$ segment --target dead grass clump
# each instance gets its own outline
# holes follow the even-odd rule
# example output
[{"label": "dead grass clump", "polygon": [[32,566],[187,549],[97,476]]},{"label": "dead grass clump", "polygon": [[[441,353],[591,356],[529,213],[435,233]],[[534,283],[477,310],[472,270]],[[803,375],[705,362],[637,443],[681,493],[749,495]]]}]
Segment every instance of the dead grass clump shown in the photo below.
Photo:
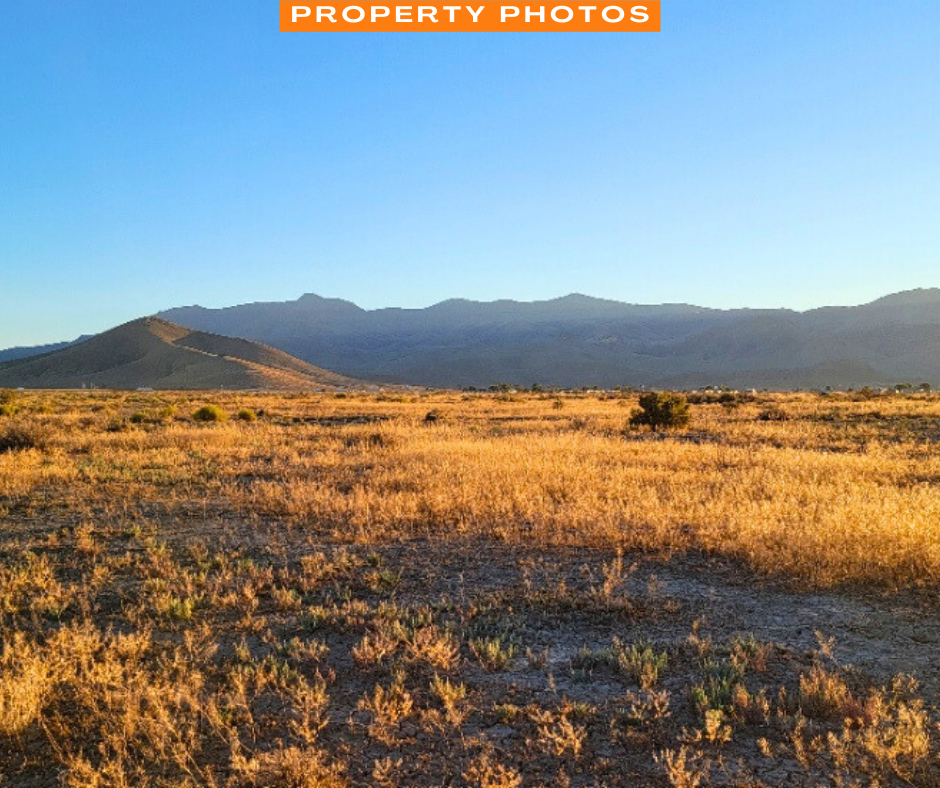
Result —
[{"label": "dead grass clump", "polygon": [[669,784],[673,788],[697,788],[702,785],[707,778],[708,768],[708,763],[703,761],[685,746],[681,746],[678,750],[664,750],[656,755],[655,760],[660,765]]},{"label": "dead grass clump", "polygon": [[850,689],[845,679],[835,670],[829,670],[817,663],[809,671],[800,676],[798,701],[800,712],[810,719],[841,721],[850,721],[856,724],[864,724],[872,718],[872,711],[867,701],[860,698]]},{"label": "dead grass clump", "polygon": [[896,777],[905,783],[923,785],[933,784],[929,769],[933,747],[932,726],[922,700],[912,696],[917,686],[908,676],[897,676],[889,690],[874,691],[866,702],[864,718],[846,718],[841,732],[831,732],[828,737],[828,750],[838,771],[846,772],[854,768],[886,783]]},{"label": "dead grass clump", "polygon": [[519,788],[522,784],[522,777],[518,771],[499,762],[496,758],[491,748],[485,748],[477,757],[472,760],[462,775],[468,784],[480,788]]},{"label": "dead grass clump", "polygon": [[239,784],[245,788],[270,788],[274,786],[281,788],[344,788],[350,783],[345,779],[343,764],[331,763],[321,750],[314,748],[287,747],[264,753],[253,759],[243,762],[240,767]]},{"label": "dead grass clump", "polygon": [[23,451],[31,449],[41,451],[47,450],[51,436],[51,430],[43,424],[22,422],[11,425],[0,431],[0,453]]},{"label": "dead grass clump", "polygon": [[408,658],[412,661],[422,662],[433,668],[443,670],[451,670],[457,665],[459,648],[458,643],[451,633],[441,631],[436,625],[416,628],[405,640],[405,645]]},{"label": "dead grass clump", "polygon": [[614,738],[629,738],[623,734],[631,731],[647,729],[659,725],[671,716],[670,705],[670,693],[665,690],[641,690],[638,692],[628,691],[623,698],[623,705],[617,708],[611,723],[611,731]]},{"label": "dead grass clump", "polygon": [[26,639],[22,632],[13,634],[12,639],[6,642],[0,655],[0,736],[14,736],[23,732],[38,718],[55,680],[52,674],[52,668],[38,648]]},{"label": "dead grass clump", "polygon": [[466,715],[460,708],[461,703],[467,698],[467,688],[465,684],[435,675],[430,686],[431,693],[439,700],[443,707],[447,720],[454,726],[460,725]]},{"label": "dead grass clump", "polygon": [[580,754],[587,737],[586,728],[572,722],[570,715],[566,714],[562,711],[555,712],[547,709],[532,709],[530,713],[530,717],[537,727],[537,744],[544,751],[558,757],[564,756],[568,753],[577,758]]},{"label": "dead grass clump", "polygon": [[414,707],[413,696],[405,687],[403,674],[398,674],[388,687],[377,684],[372,693],[361,698],[358,705],[359,710],[366,713],[370,718],[368,730],[370,736],[386,744],[393,744],[397,739],[398,726],[411,714]]}]

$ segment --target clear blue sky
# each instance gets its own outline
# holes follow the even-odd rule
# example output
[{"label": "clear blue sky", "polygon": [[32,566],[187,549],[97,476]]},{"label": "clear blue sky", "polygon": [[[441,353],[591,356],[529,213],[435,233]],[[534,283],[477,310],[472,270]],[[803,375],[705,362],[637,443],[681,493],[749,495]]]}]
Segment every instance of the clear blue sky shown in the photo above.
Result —
[{"label": "clear blue sky", "polygon": [[635,302],[685,301],[712,306],[809,307],[862,302],[899,289],[940,285],[940,1],[885,3],[872,0],[664,0],[662,34],[279,34],[276,0],[6,1],[0,7],[0,347],[70,338],[171,306],[292,299],[307,291],[351,299],[363,306],[424,306],[448,297],[542,299],[574,291]]}]

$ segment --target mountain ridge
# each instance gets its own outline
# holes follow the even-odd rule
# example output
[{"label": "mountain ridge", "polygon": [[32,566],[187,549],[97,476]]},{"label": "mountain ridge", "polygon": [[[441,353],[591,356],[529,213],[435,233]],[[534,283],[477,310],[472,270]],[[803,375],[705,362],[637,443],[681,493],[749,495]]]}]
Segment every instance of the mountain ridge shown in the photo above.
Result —
[{"label": "mountain ridge", "polygon": [[888,295],[857,306],[830,306],[804,310],[756,308],[720,309],[677,303],[655,305],[628,303],[576,293],[540,301],[448,299],[426,307],[364,309],[350,301],[307,293],[292,301],[264,301],[218,308],[191,305],[162,311],[157,315],[193,329],[265,343],[305,361],[350,377],[390,383],[450,387],[483,387],[502,382],[570,387],[734,385],[738,387],[779,388],[886,386],[903,381],[940,382],[940,288],[923,288]]},{"label": "mountain ridge", "polygon": [[[160,313],[186,324],[264,340],[297,356],[351,375],[390,382],[449,387],[483,387],[499,382],[567,386],[609,386],[726,385],[784,388],[873,385],[886,386],[907,378],[940,381],[940,288],[895,293],[858,306],[826,307],[804,310],[761,308],[718,309],[682,303],[652,305],[623,302],[576,293],[541,301],[449,299],[422,309],[362,309],[351,302],[308,294],[296,301],[259,303],[219,310],[185,308]],[[341,303],[343,318],[332,318]]]},{"label": "mountain ridge", "polygon": [[299,389],[349,387],[359,382],[315,366],[267,345],[242,339],[191,329],[155,316],[130,321],[86,340],[43,353],[0,364],[0,386],[38,388],[77,388],[81,387],[179,389],[227,388],[234,389]]}]

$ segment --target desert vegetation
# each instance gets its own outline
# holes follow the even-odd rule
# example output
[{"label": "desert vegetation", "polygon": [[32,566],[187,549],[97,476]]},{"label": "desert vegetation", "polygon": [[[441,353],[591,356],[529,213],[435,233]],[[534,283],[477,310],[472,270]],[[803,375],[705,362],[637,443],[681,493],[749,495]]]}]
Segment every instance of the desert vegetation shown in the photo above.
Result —
[{"label": "desert vegetation", "polygon": [[[371,394],[6,392],[0,403],[0,785],[131,786],[527,785],[931,786],[940,784],[940,677],[932,657],[940,643],[940,398],[930,393],[700,395],[641,403],[631,392],[394,393]],[[641,415],[662,407],[681,416],[655,425]]]}]

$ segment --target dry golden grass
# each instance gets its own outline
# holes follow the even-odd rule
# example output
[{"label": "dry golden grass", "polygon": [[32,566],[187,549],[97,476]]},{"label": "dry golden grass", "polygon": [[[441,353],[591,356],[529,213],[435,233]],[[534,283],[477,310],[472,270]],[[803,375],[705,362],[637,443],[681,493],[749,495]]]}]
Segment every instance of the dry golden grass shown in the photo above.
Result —
[{"label": "dry golden grass", "polygon": [[[769,396],[730,409],[716,404],[695,406],[691,429],[663,436],[625,428],[633,399],[601,396],[534,397],[444,394],[405,398],[369,395],[279,397],[251,395],[212,397],[232,412],[248,406],[264,415],[259,421],[201,425],[187,418],[205,400],[183,395],[48,394],[27,396],[10,423],[41,425],[48,449],[0,453],[0,511],[41,506],[65,507],[77,516],[191,516],[198,512],[278,522],[343,540],[371,543],[428,535],[487,537],[545,545],[594,545],[669,552],[690,548],[740,558],[759,571],[787,574],[821,587],[849,582],[933,586],[940,580],[940,456],[934,449],[940,433],[940,399],[914,396],[857,401],[811,395]],[[787,421],[763,421],[758,417],[769,405],[788,416]],[[432,408],[442,416],[431,424],[423,419]]]},{"label": "dry golden grass", "polygon": [[[543,395],[437,393],[320,395],[53,392],[16,394],[14,414],[0,417],[0,785],[135,786],[549,785],[937,785],[940,777],[936,700],[902,675],[889,684],[838,663],[825,643],[813,651],[736,635],[705,636],[697,603],[634,580],[635,564],[652,556],[658,567],[715,556],[748,584],[765,574],[797,590],[833,588],[913,593],[924,616],[935,616],[940,568],[940,398],[759,395],[731,405],[694,404],[689,429],[658,434],[627,427],[636,397],[587,392]],[[258,417],[199,424],[191,414],[214,403],[231,415],[248,408]]]}]

